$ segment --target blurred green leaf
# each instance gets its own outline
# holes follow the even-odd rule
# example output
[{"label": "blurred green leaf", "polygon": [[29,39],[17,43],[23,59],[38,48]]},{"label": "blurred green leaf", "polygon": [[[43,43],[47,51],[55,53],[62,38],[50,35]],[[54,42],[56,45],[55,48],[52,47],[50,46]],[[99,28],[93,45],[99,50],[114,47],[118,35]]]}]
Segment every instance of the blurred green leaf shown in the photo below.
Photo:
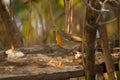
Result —
[{"label": "blurred green leaf", "polygon": [[64,7],[64,0],[59,0],[59,4],[63,7]]},{"label": "blurred green leaf", "polygon": [[23,4],[21,0],[14,0],[13,3],[13,9],[14,7],[13,11],[14,15],[16,15],[27,9],[28,9],[28,5],[24,4]]},{"label": "blurred green leaf", "polygon": [[[72,4],[79,7],[81,6],[81,4],[79,0],[71,0],[73,1]],[[59,4],[63,7],[64,7],[64,0],[59,0]]]}]

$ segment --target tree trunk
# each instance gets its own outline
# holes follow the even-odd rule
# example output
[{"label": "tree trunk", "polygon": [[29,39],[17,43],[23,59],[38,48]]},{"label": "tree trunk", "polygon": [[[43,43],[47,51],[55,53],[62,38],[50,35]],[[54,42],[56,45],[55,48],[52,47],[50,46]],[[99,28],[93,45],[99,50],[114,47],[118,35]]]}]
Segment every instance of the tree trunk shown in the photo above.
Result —
[{"label": "tree trunk", "polygon": [[95,80],[95,70],[94,72],[95,66],[95,58],[94,53],[95,55],[95,50],[94,46],[95,44],[96,30],[95,26],[91,26],[94,28],[90,29],[92,28],[89,28],[89,26],[87,26],[85,32],[86,30],[85,34],[86,40],[86,68],[85,72],[86,76],[86,80]]},{"label": "tree trunk", "polygon": [[[94,11],[89,8],[87,8],[86,17],[87,23],[86,21],[87,25],[86,27],[85,25],[85,32],[86,46],[85,44],[86,48],[86,66],[85,70],[86,68],[85,72],[86,76],[86,80],[95,80],[95,55],[94,57],[95,51],[95,44],[96,34],[97,28],[96,21],[98,14],[98,13]],[[96,5],[96,1],[98,0],[91,0],[92,3],[90,4],[95,8],[100,6],[98,5]]]},{"label": "tree trunk", "polygon": [[114,71],[115,73],[113,61],[111,55],[110,56],[110,51],[108,45],[108,41],[107,36],[106,27],[104,26],[99,26],[98,31],[99,29],[100,34],[101,44],[103,52],[105,63],[108,75],[109,79],[110,80],[116,80],[115,78]]},{"label": "tree trunk", "polygon": [[103,73],[99,73],[101,74],[97,74],[97,80],[104,80],[104,78]]},{"label": "tree trunk", "polygon": [[119,46],[120,48],[120,9],[118,9],[117,16],[118,16],[117,19],[118,23],[117,21],[118,26],[117,24],[118,30],[118,34]]},{"label": "tree trunk", "polygon": [[12,17],[9,11],[7,6],[4,1],[5,0],[0,0],[0,13],[2,21],[5,26],[6,30],[6,34],[7,33],[9,37],[7,38],[10,40],[11,44],[15,46],[16,47],[22,46],[23,45],[23,41],[22,36],[17,27],[16,26],[15,22],[14,22]]},{"label": "tree trunk", "polygon": [[8,39],[8,35],[7,35],[5,27],[2,20],[1,21],[1,16],[0,18],[0,49],[7,49],[8,47],[9,44],[10,46],[10,41]]},{"label": "tree trunk", "polygon": [[[90,13],[86,15],[87,19],[87,22],[88,26],[86,26],[86,40],[87,44],[86,45],[87,49],[85,50],[87,50],[86,63],[86,80],[95,80],[94,65],[94,52],[95,54],[94,46],[95,36],[97,28],[99,26],[99,30],[101,39],[101,44],[103,51],[103,53],[105,61],[106,66],[109,79],[110,80],[115,80],[114,71],[114,67],[113,63],[112,58],[110,55],[110,52],[108,46],[107,35],[106,28],[105,26],[101,26],[97,24],[99,23],[98,22],[103,20],[102,16],[101,16],[102,14],[93,10],[89,9],[87,9],[87,13]],[[96,9],[101,10],[101,5],[99,4],[97,0],[90,0],[91,2],[91,6]]]},{"label": "tree trunk", "polygon": [[[105,25],[99,25],[99,28],[98,28],[100,35],[101,45],[103,52],[104,59],[107,71],[108,76],[108,80],[116,80],[115,75],[115,73],[114,64],[111,56],[110,49],[109,47],[107,34],[106,27]],[[106,13],[103,12],[101,13],[99,13],[99,18],[98,23],[99,21],[103,22],[106,17],[104,19],[103,15]],[[102,8],[101,7],[101,9],[102,9]]]}]

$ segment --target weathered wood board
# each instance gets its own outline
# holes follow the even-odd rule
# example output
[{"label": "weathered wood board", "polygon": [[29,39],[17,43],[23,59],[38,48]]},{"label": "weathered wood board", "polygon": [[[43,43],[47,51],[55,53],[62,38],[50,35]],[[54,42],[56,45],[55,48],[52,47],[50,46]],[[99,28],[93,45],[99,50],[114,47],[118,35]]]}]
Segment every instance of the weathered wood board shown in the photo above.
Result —
[{"label": "weathered wood board", "polygon": [[[36,44],[36,46],[20,48],[18,49],[26,54],[25,56],[19,59],[7,59],[7,58],[4,51],[1,51],[0,53],[1,57],[0,66],[0,80],[28,80],[26,79],[33,80],[63,80],[68,79],[74,77],[84,76],[84,72],[82,64],[80,59],[76,61],[70,62],[72,61],[74,57],[70,52],[60,48],[61,47],[55,46],[57,45],[51,46],[47,46],[49,45],[43,46],[37,46]],[[101,55],[99,52],[96,57],[96,74],[97,73],[106,72],[104,63],[101,62],[105,61],[103,60]],[[115,59],[114,57],[115,61],[118,61],[119,57],[119,55],[118,53]],[[98,65],[97,63],[102,63],[102,64]],[[116,67],[118,67],[118,64],[116,64]],[[118,68],[115,69],[118,70]],[[98,59],[100,60],[97,60]]]}]

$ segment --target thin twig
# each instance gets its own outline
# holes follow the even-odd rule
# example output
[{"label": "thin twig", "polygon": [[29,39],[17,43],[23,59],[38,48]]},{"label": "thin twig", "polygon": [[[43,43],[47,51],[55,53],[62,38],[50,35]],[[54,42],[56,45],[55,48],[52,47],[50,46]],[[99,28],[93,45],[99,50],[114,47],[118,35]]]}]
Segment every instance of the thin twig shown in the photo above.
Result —
[{"label": "thin twig", "polygon": [[51,1],[49,0],[48,0],[49,12],[50,12],[51,24],[52,22],[51,27],[55,28],[53,27],[55,27],[55,22],[53,13]]},{"label": "thin twig", "polygon": [[[56,23],[59,19],[60,18],[64,16],[65,14],[65,12],[62,12],[55,20]],[[73,4],[71,8],[72,11],[78,3],[77,2]],[[70,12],[70,11],[69,10],[69,12]]]},{"label": "thin twig", "polygon": [[91,2],[88,3],[84,0],[82,0],[86,6],[90,8],[92,10],[96,12],[108,12],[108,10],[102,10],[102,11],[94,8],[93,6],[92,8]]},{"label": "thin twig", "polygon": [[117,18],[114,18],[114,19],[104,22],[100,22],[97,24],[102,25],[106,24],[111,23],[117,20]]},{"label": "thin twig", "polygon": [[99,4],[101,5],[101,14],[100,12],[96,20],[96,23],[98,23],[102,15],[103,10],[104,11],[108,11],[105,9],[105,4],[106,4],[108,0],[106,0],[103,2],[102,2],[99,0]]},{"label": "thin twig", "polygon": [[[85,41],[83,40],[82,45],[82,55],[83,53],[82,60],[82,64],[85,71],[86,69],[86,63],[84,55],[85,47]],[[85,39],[85,29],[86,23],[86,19],[83,19],[83,27],[82,32],[83,30],[82,35],[82,39],[84,39]],[[87,12],[86,9],[87,11],[87,6],[85,9],[85,12]],[[85,17],[83,18],[86,18],[86,14]]]}]

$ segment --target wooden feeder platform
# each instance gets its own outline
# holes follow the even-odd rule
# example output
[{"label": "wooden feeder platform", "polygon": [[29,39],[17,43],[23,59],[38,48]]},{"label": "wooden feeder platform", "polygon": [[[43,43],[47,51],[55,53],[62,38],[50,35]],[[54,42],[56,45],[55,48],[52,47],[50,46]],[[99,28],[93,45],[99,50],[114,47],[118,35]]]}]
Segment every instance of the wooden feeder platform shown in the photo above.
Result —
[{"label": "wooden feeder platform", "polygon": [[[16,59],[8,59],[6,53],[5,55],[5,51],[0,51],[0,80],[65,80],[71,78],[80,77],[85,75],[84,70],[84,68],[82,64],[82,59],[74,60],[74,55],[68,50],[63,49],[59,47],[56,45],[44,45],[46,46],[34,45],[36,46],[29,47],[25,47],[17,49],[15,49],[21,51],[26,54],[25,55],[24,57]],[[106,72],[105,63],[104,65],[104,60],[101,53],[97,53],[97,51],[95,56],[96,60],[96,65],[95,67],[96,73],[102,73]],[[115,68],[117,71],[119,70],[118,67],[119,53],[113,53],[115,54],[111,54],[115,63]]]}]

